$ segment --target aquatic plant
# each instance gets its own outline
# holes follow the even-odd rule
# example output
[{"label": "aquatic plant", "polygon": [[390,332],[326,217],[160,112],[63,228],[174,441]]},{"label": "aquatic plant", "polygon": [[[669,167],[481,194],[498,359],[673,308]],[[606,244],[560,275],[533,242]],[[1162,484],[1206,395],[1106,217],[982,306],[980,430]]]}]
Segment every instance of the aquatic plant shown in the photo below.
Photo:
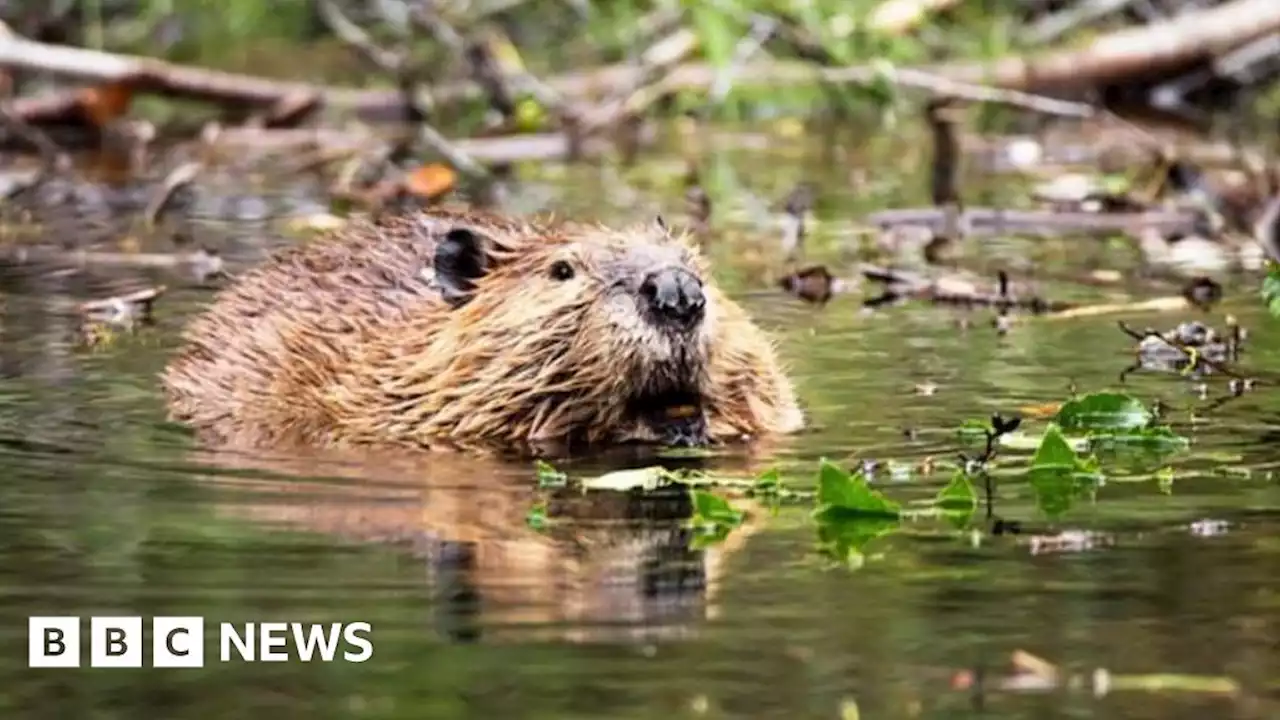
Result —
[{"label": "aquatic plant", "polygon": [[[658,466],[619,471],[592,478],[576,479],[542,461],[536,468],[540,488],[580,487],[584,491],[648,491],[672,485],[686,486],[694,512],[688,521],[697,547],[718,543],[746,520],[748,511],[734,505],[738,499],[751,499],[775,512],[783,505],[809,505],[819,553],[844,565],[861,565],[871,542],[911,524],[937,519],[950,532],[961,536],[1018,534],[1022,523],[1005,519],[996,514],[997,474],[1001,483],[1024,482],[1031,490],[1037,508],[1049,519],[1059,518],[1081,499],[1092,499],[1107,480],[1102,457],[1116,457],[1121,450],[1137,450],[1158,461],[1186,447],[1189,441],[1162,422],[1159,412],[1126,393],[1100,392],[1068,398],[1036,434],[1021,433],[1022,419],[994,416],[988,420],[965,422],[957,432],[964,439],[980,438],[983,448],[977,455],[960,454],[947,484],[924,506],[907,508],[876,488],[866,465],[852,471],[828,459],[821,459],[810,486],[800,487],[784,482],[780,470],[773,468],[752,479],[731,478],[694,471],[674,471]],[[1000,449],[1033,449],[1030,461],[1016,470],[996,472],[994,466]],[[544,502],[530,512],[530,526],[540,529],[549,525]],[[1165,487],[1171,474],[1163,467],[1149,477]]]}]

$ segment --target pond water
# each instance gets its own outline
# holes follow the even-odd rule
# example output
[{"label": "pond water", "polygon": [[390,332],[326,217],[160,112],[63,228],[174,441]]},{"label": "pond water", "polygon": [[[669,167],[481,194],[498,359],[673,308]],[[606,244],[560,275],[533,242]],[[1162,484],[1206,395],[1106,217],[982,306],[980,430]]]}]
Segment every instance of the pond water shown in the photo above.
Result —
[{"label": "pond water", "polygon": [[[1161,462],[1174,470],[1172,484],[1122,472],[1059,518],[1042,515],[1017,473],[1001,478],[998,511],[1023,525],[1021,534],[996,536],[911,527],[875,540],[858,568],[837,567],[818,553],[808,506],[758,514],[717,548],[692,552],[674,519],[687,511],[676,496],[553,499],[557,530],[539,535],[526,521],[539,497],[533,468],[448,459],[332,467],[312,457],[264,461],[198,452],[182,429],[166,424],[156,379],[186,320],[208,302],[211,290],[173,284],[157,306],[158,326],[92,351],[74,351],[66,298],[93,292],[99,280],[6,270],[3,287],[3,382],[0,387],[0,631],[9,650],[0,661],[0,708],[6,717],[691,718],[1256,718],[1280,716],[1280,594],[1273,580],[1280,554],[1280,485],[1273,475],[1280,403],[1267,386],[1189,419],[1191,409],[1209,405],[1183,377],[1149,374],[1130,377],[1122,388],[1147,401],[1161,399],[1190,448]],[[929,499],[950,479],[950,471],[895,473],[884,470],[957,457],[960,422],[1065,399],[1072,383],[1083,392],[1117,388],[1132,346],[1114,320],[1162,328],[1198,316],[1217,325],[1231,312],[1253,333],[1245,364],[1265,369],[1280,348],[1276,324],[1261,311],[1256,277],[1230,282],[1225,303],[1211,312],[1023,320],[999,337],[981,309],[960,330],[958,310],[909,305],[865,315],[855,293],[819,309],[766,289],[773,230],[750,222],[801,178],[819,183],[815,254],[836,264],[850,224],[868,210],[921,203],[923,151],[910,143],[855,146],[839,161],[790,148],[754,148],[717,153],[713,182],[732,227],[711,243],[717,273],[778,337],[815,427],[766,458],[732,453],[700,461],[704,469],[743,477],[775,466],[794,487],[812,486],[821,457],[850,467],[877,460],[873,485],[904,505]],[[203,669],[28,669],[22,655],[31,615],[203,616],[209,661]],[[540,176],[515,202],[611,221],[682,212],[676,153],[629,174],[590,168]],[[366,662],[218,662],[217,622],[370,622],[375,653]],[[1017,682],[1010,659],[1020,651],[1054,663],[1063,677],[1040,690]],[[255,260],[270,232],[244,222],[202,227]],[[605,458],[563,465],[574,476],[650,463],[654,460]],[[1096,546],[1084,549],[1038,539],[1075,531],[1095,533]],[[1068,268],[1088,254],[1076,244],[1046,260]],[[1116,300],[1119,292],[1051,287],[1050,292]],[[1014,245],[1024,257],[1042,252],[1032,241]],[[998,188],[977,190],[984,203],[1003,196]],[[753,212],[747,190],[763,198]]]}]

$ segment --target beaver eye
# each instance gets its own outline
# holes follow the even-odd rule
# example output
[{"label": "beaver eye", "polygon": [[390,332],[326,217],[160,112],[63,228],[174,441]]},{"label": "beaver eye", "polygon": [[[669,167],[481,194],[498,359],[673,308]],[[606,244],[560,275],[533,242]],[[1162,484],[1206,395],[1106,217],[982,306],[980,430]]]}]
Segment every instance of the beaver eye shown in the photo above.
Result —
[{"label": "beaver eye", "polygon": [[571,264],[566,261],[561,260],[552,264],[550,268],[550,277],[555,280],[560,281],[566,281],[574,277],[574,270]]}]

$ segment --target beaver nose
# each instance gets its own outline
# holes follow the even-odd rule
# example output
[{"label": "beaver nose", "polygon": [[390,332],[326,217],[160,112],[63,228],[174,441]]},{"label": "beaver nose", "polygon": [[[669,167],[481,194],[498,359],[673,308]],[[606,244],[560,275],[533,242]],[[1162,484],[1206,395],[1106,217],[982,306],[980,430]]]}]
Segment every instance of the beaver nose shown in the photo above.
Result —
[{"label": "beaver nose", "polygon": [[640,292],[648,301],[653,311],[663,318],[685,325],[691,325],[701,319],[705,306],[705,297],[700,280],[688,271],[677,268],[666,268],[649,273],[640,286]]}]

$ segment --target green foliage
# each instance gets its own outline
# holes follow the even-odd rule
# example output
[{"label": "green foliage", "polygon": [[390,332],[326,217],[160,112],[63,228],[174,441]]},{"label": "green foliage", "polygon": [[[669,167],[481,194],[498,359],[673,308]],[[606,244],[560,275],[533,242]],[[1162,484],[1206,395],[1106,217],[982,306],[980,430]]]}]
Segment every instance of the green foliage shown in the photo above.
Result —
[{"label": "green foliage", "polygon": [[1052,422],[1064,433],[1086,439],[1088,447],[1095,450],[1119,445],[1144,446],[1160,452],[1182,449],[1188,442],[1165,425],[1158,424],[1158,417],[1139,400],[1125,394],[1102,392],[1075,398],[1063,404]]},{"label": "green foliage", "polygon": [[815,508],[812,515],[816,523],[820,549],[830,557],[846,564],[860,564],[866,547],[872,541],[896,530],[901,520],[901,506],[871,488],[862,473],[851,473],[823,459],[818,472],[818,489]]},{"label": "green foliage", "polygon": [[544,531],[548,527],[547,506],[545,502],[538,502],[526,513],[526,525],[533,530],[540,532]]},{"label": "green foliage", "polygon": [[[776,513],[782,504],[808,504],[820,554],[840,564],[855,567],[865,562],[868,547],[878,539],[901,529],[905,521],[935,520],[954,533],[972,533],[981,502],[978,488],[986,490],[986,521],[993,522],[993,532],[1013,526],[993,516],[994,482],[991,469],[998,447],[1026,444],[1034,450],[1025,467],[1012,474],[1013,479],[1024,481],[1038,510],[1049,519],[1061,517],[1082,499],[1092,499],[1105,479],[1099,450],[1137,446],[1160,457],[1185,447],[1188,441],[1166,426],[1157,424],[1158,417],[1138,399],[1122,393],[1102,392],[1070,398],[1030,443],[1015,434],[1022,421],[995,416],[986,421],[967,421],[959,428],[963,437],[985,439],[985,452],[955,468],[948,483],[922,508],[907,509],[874,488],[864,471],[850,471],[824,458],[820,461],[811,491],[788,488],[777,469],[771,469],[750,480],[721,477],[694,471],[675,472],[658,466],[612,472],[598,477],[575,481],[586,492],[646,492],[674,484],[686,486],[693,510],[687,525],[694,530],[694,545],[701,548],[721,541],[746,520],[746,512],[731,505],[731,497],[743,497],[765,502]],[[566,475],[544,463],[537,464],[539,487],[560,487],[569,482]],[[1169,494],[1174,474],[1166,467],[1150,476],[1164,493]],[[546,526],[545,506],[534,506],[529,525],[540,528]]]},{"label": "green foliage", "polygon": [[538,459],[535,464],[536,479],[540,488],[550,488],[563,486],[568,480],[567,475],[546,462]]},{"label": "green foliage", "polygon": [[1280,317],[1280,266],[1274,263],[1269,266],[1267,274],[1262,284],[1261,293],[1263,300],[1272,316]]},{"label": "green foliage", "polygon": [[1142,402],[1130,396],[1116,393],[1096,393],[1079,398],[1073,398],[1062,405],[1055,417],[1054,422],[1066,432],[1080,431],[1092,432],[1129,431],[1145,427],[1151,422],[1152,415]]},{"label": "green foliage", "polygon": [[695,513],[688,523],[695,531],[694,547],[701,547],[721,541],[734,529],[740,526],[745,519],[745,513],[732,507],[727,499],[716,494],[691,487],[690,494]]},{"label": "green foliage", "polygon": [[1092,491],[1101,480],[1096,457],[1079,455],[1068,443],[1059,427],[1051,424],[1046,430],[1036,451],[1027,474],[1028,480],[1034,492],[1038,508],[1048,517],[1057,517],[1067,511],[1077,499]]},{"label": "green foliage", "polygon": [[937,495],[935,503],[949,523],[958,529],[962,529],[968,526],[977,510],[978,506],[978,497],[969,475],[961,469],[957,469],[954,473],[950,482]]}]

